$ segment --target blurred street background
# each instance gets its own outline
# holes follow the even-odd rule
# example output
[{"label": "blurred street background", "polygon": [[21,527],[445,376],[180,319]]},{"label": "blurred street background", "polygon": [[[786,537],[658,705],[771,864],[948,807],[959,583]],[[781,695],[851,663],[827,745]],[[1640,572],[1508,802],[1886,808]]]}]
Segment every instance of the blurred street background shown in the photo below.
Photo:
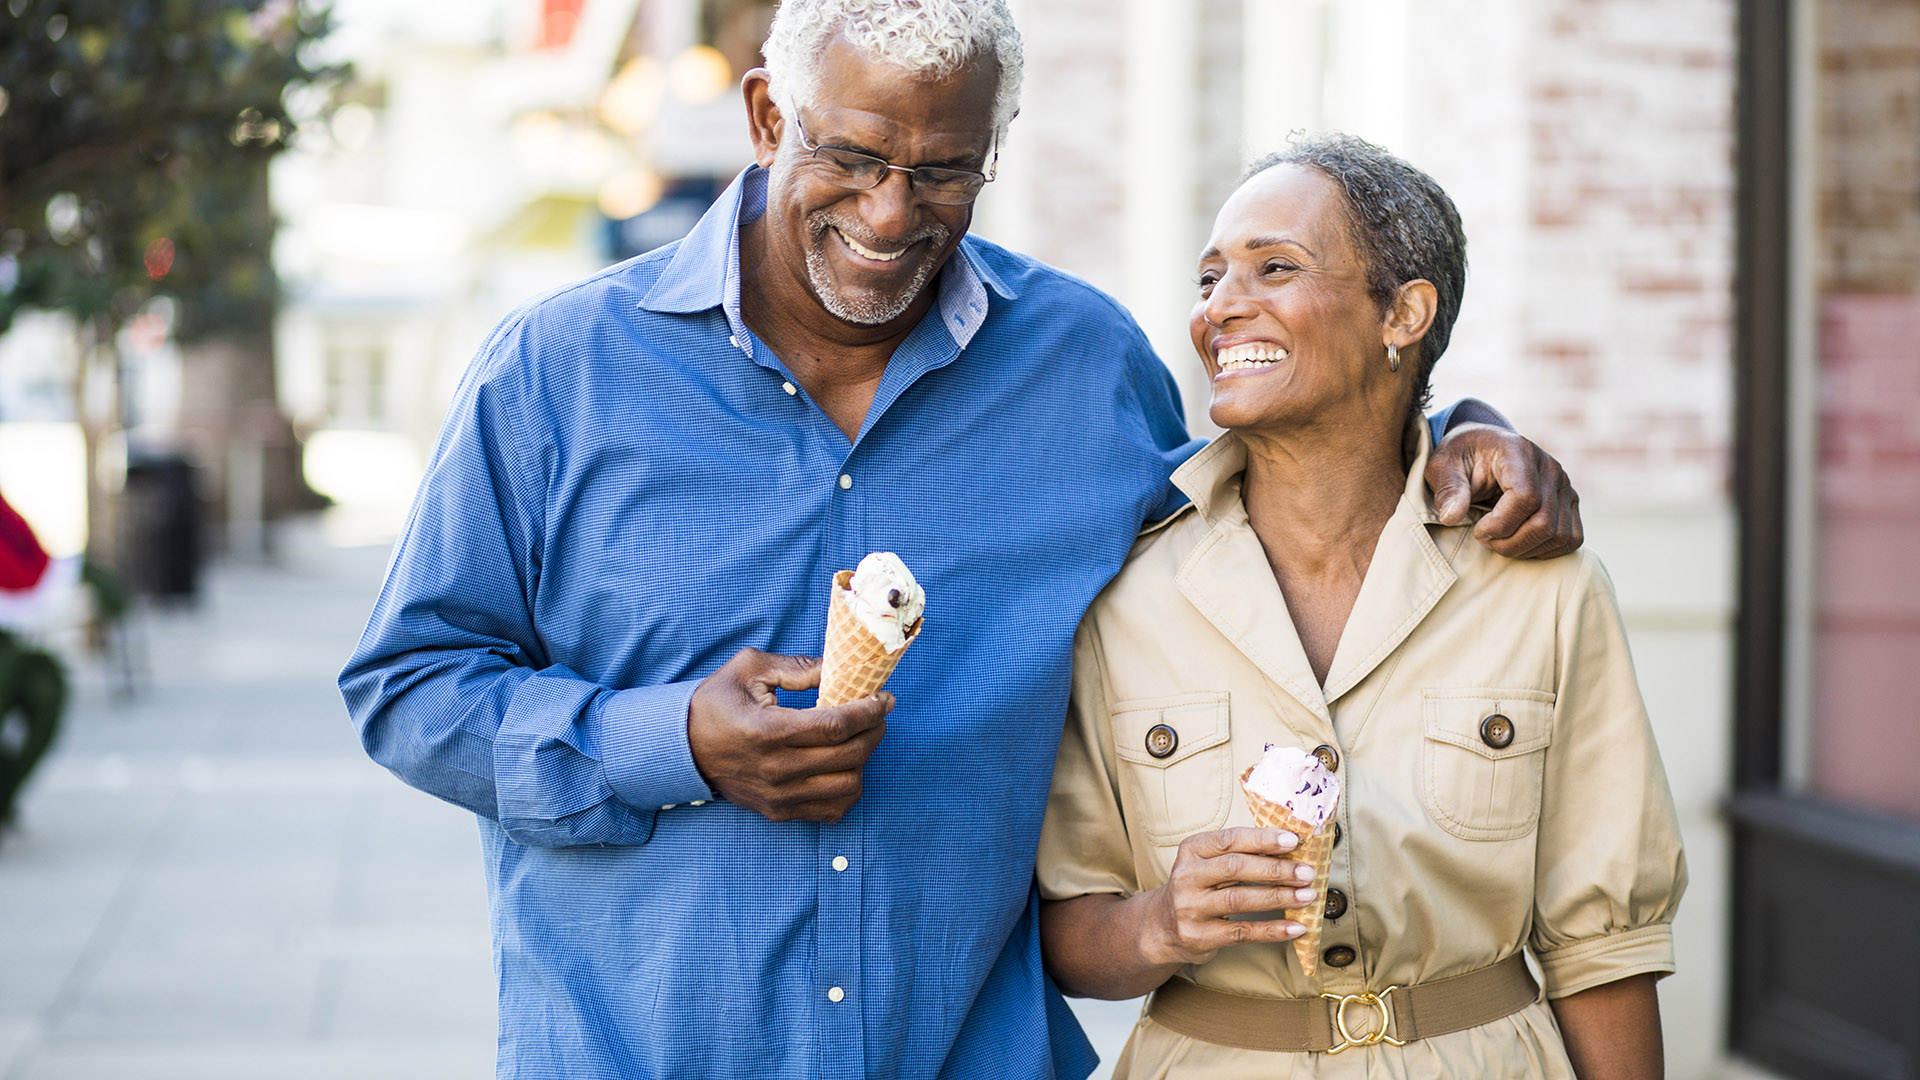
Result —
[{"label": "blurred street background", "polygon": [[[758,61],[773,2],[765,0],[0,0],[0,490],[55,560],[0,588],[0,823],[0,885],[0,1077],[487,1076],[493,1054],[493,1006],[482,875],[471,817],[405,787],[363,758],[331,682],[359,630],[456,380],[493,323],[530,296],[680,237],[749,158],[737,82]],[[1676,928],[1681,972],[1661,984],[1670,1077],[1920,1077],[1920,721],[1903,678],[1920,660],[1920,64],[1920,0],[1013,0],[1029,64],[1022,109],[976,217],[976,232],[1079,274],[1129,305],[1181,383],[1195,431],[1211,430],[1186,331],[1195,256],[1243,165],[1300,130],[1346,130],[1377,141],[1434,175],[1461,206],[1473,269],[1461,318],[1435,379],[1436,401],[1484,397],[1566,464],[1582,493],[1589,541],[1613,574],[1685,830],[1693,881]],[[55,656],[70,688],[62,711],[14,690],[9,657]],[[1138,1003],[1083,1003],[1082,1014],[1110,1062]],[[1805,917],[1808,882],[1832,882],[1821,918]],[[33,762],[52,711],[61,725],[46,758]]]}]

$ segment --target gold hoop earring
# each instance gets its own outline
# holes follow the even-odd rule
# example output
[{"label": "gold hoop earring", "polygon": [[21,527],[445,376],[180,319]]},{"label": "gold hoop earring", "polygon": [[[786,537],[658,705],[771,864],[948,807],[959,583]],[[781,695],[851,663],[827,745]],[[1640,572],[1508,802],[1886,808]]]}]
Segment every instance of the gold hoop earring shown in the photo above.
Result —
[{"label": "gold hoop earring", "polygon": [[1399,351],[1396,343],[1388,343],[1387,348],[1388,361],[1390,371],[1397,373],[1400,367]]}]

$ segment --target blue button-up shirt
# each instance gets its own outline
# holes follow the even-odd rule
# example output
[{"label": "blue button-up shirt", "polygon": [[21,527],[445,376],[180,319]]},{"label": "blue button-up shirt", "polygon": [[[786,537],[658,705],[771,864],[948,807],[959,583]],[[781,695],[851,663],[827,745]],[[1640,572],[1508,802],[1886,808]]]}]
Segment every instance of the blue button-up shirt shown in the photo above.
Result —
[{"label": "blue button-up shirt", "polygon": [[[740,317],[739,227],[765,210],[765,172],[743,173],[687,238],[524,306],[492,333],[462,382],[367,630],[340,683],[370,755],[407,781],[479,814],[491,900],[503,1077],[1085,1077],[1096,1063],[1088,1044],[1041,970],[1032,882],[1035,845],[1062,723],[1073,632],[1088,604],[1119,568],[1141,523],[1169,510],[1169,472],[1192,452],[1172,380],[1125,309],[1083,282],[970,236],[937,278],[937,302],[894,354],[852,444]],[[776,823],[715,798],[692,763],[685,726],[692,688],[743,646],[810,655],[821,651],[831,575],[874,550],[898,551],[927,590],[926,628],[888,684],[899,702],[864,773],[864,796],[838,824]]]}]

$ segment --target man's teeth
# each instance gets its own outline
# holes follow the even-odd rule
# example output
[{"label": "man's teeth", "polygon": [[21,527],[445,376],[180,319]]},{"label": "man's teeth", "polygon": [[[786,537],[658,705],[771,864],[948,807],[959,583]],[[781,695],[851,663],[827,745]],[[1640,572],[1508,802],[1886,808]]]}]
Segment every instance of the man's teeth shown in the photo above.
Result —
[{"label": "man's teeth", "polygon": [[854,252],[865,258],[877,261],[888,262],[896,260],[902,256],[906,251],[905,247],[893,252],[882,252],[869,248],[847,235],[844,231],[836,230],[838,234]]},{"label": "man's teeth", "polygon": [[1269,344],[1253,344],[1233,347],[1218,354],[1218,363],[1222,371],[1229,371],[1269,367],[1288,357],[1288,350]]}]

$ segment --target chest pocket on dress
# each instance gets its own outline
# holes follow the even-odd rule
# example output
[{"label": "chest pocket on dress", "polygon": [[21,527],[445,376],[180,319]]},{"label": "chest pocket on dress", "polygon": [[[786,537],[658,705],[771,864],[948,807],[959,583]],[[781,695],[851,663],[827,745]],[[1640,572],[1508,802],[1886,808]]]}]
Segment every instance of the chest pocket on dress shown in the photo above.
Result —
[{"label": "chest pocket on dress", "polygon": [[1224,826],[1234,798],[1230,755],[1228,693],[1208,692],[1161,698],[1117,702],[1110,713],[1119,767],[1120,792],[1128,824],[1155,845],[1174,845],[1194,833]]},{"label": "chest pocket on dress", "polygon": [[1422,797],[1429,817],[1445,831],[1466,840],[1495,841],[1522,837],[1534,831],[1540,815],[1545,756],[1552,741],[1554,694],[1540,691],[1466,688],[1424,690],[1424,739],[1421,750]]}]

